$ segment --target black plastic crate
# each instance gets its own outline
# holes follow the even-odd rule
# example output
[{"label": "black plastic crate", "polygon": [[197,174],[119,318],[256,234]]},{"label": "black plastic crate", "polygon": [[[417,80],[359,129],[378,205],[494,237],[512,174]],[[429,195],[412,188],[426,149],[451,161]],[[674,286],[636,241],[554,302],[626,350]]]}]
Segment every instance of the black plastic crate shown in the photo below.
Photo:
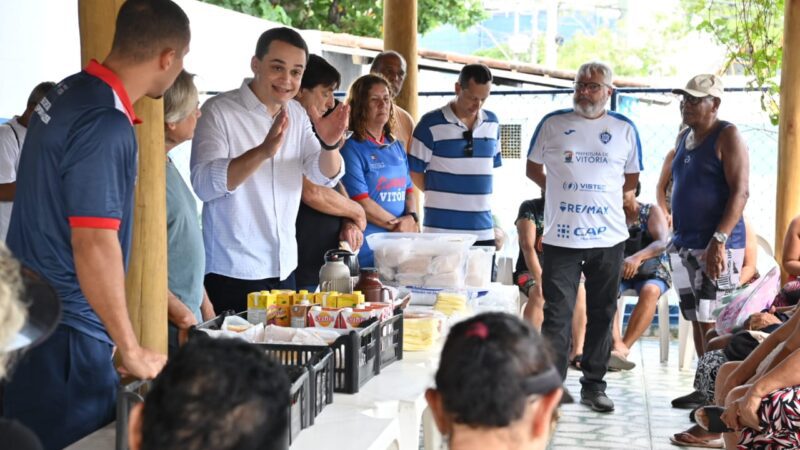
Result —
[{"label": "black plastic crate", "polygon": [[284,366],[299,366],[306,367],[309,373],[311,395],[309,404],[311,409],[308,425],[313,425],[315,419],[327,405],[333,403],[334,383],[334,373],[335,362],[332,350],[326,346],[304,346],[288,344],[252,344],[262,349],[270,356]]},{"label": "black plastic crate", "polygon": [[[380,325],[376,320],[365,327],[358,330],[353,330],[341,336],[328,346],[295,345],[289,344],[252,344],[261,347],[284,365],[304,365],[309,363],[324,350],[329,349],[333,352],[333,391],[343,393],[357,393],[362,386],[380,371]],[[196,330],[190,330],[190,337],[199,330],[206,329],[219,329],[226,317],[234,313],[228,310],[215,318],[196,326]],[[322,404],[315,398],[313,402],[321,410]],[[247,314],[243,312],[238,314],[244,318]]]},{"label": "black plastic crate", "polygon": [[380,345],[380,355],[379,370],[381,370],[390,364],[403,358],[403,317],[402,310],[396,309],[392,317],[380,323],[379,327]]},{"label": "black plastic crate", "polygon": [[307,368],[302,366],[284,366],[291,384],[290,393],[290,405],[288,413],[289,433],[288,432],[289,445],[295,441],[301,430],[306,428],[311,425],[311,382]]}]

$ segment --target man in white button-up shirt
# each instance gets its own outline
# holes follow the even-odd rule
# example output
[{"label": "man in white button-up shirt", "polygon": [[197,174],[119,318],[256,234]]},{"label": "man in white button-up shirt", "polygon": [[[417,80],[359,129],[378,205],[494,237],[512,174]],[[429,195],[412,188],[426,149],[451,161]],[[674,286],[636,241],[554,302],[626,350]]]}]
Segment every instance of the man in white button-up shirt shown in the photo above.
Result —
[{"label": "man in white button-up shirt", "polygon": [[350,109],[344,104],[324,119],[315,113],[309,116],[299,103],[293,100],[299,89],[308,54],[306,43],[297,32],[288,28],[275,28],[262,33],[251,61],[254,78],[245,80],[239,89],[220,94],[204,103],[194,138],[191,159],[191,179],[195,192],[203,201],[203,233],[206,255],[206,289],[217,312],[228,309],[245,310],[247,292],[282,288],[295,289],[294,272],[297,265],[297,247],[295,239],[295,221],[301,197],[303,174],[314,183],[330,187],[335,185],[345,172],[339,150]]}]

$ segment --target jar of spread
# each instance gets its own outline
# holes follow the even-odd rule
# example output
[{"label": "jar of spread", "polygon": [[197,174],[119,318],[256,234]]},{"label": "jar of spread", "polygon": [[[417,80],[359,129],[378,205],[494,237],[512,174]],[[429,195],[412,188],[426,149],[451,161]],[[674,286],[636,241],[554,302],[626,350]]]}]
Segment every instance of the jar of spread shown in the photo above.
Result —
[{"label": "jar of spread", "polygon": [[[382,302],[386,301],[391,302],[392,298],[391,291],[383,285],[379,278],[377,269],[370,267],[360,268],[360,275],[355,287],[353,290],[360,291],[364,294],[366,302]],[[387,295],[384,297],[384,293]]]}]

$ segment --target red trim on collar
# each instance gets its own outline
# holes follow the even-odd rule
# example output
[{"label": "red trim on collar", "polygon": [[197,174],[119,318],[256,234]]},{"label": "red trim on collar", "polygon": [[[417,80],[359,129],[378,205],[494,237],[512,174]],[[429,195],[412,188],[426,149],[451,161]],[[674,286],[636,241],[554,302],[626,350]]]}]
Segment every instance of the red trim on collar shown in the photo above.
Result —
[{"label": "red trim on collar", "polygon": [[98,78],[110,86],[122,102],[126,114],[133,125],[143,123],[136,115],[128,94],[123,84],[114,72],[94,59],[92,59],[84,70],[89,74]]},{"label": "red trim on collar", "polygon": [[367,140],[374,143],[379,146],[385,145],[384,144],[386,140],[384,134],[381,135],[380,140],[380,141],[377,140],[368,133],[367,136]]}]

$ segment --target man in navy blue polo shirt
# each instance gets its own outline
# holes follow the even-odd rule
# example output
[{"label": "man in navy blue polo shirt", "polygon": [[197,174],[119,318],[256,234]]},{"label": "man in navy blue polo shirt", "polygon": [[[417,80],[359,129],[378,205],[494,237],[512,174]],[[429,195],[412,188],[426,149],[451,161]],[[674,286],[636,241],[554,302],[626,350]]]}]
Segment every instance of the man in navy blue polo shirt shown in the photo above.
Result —
[{"label": "man in navy blue polo shirt", "polygon": [[21,263],[39,273],[55,288],[64,306],[60,326],[49,339],[23,356],[5,390],[4,413],[34,430],[47,449],[60,449],[114,420],[115,394],[119,379],[111,358],[115,345],[120,355],[120,372],[139,378],[153,378],[165,364],[165,356],[140,347],[127,314],[124,279],[131,239],[134,190],[137,171],[137,145],[133,125],[138,122],[131,104],[142,97],[160,98],[181,71],[190,40],[189,21],[184,12],[170,0],[127,0],[120,9],[111,52],[102,64],[94,60],[81,72],[64,79],[40,102],[30,123],[19,168],[15,201],[7,243]]}]

